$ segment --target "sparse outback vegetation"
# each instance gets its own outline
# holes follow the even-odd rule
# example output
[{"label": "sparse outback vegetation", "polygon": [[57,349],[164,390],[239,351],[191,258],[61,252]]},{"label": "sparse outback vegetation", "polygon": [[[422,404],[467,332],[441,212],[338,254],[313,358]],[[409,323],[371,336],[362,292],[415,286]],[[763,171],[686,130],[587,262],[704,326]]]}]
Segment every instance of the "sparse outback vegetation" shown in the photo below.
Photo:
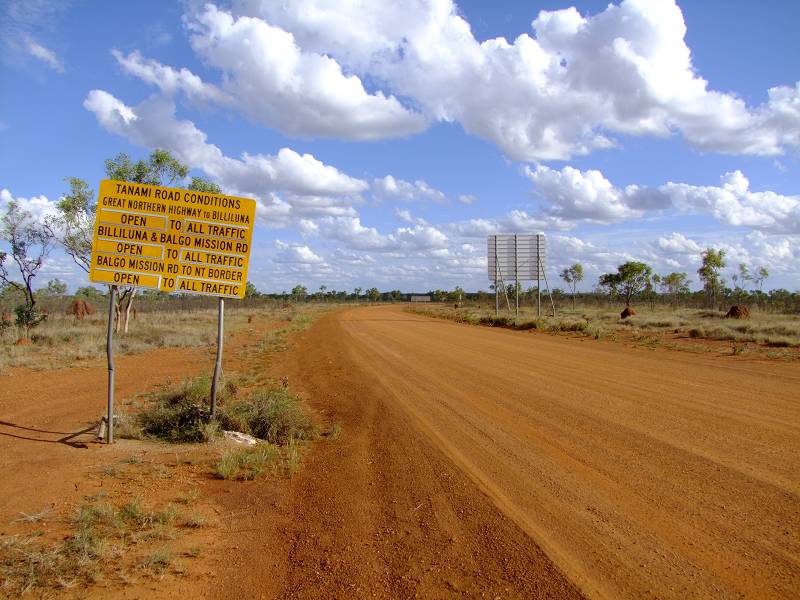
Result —
[{"label": "sparse outback vegetation", "polygon": [[408,307],[410,312],[471,324],[555,333],[562,332],[577,332],[595,338],[614,338],[616,334],[623,333],[639,338],[642,331],[669,334],[682,334],[687,337],[757,344],[774,348],[800,348],[800,316],[755,312],[749,320],[743,321],[723,318],[725,313],[718,311],[691,309],[680,309],[674,310],[637,308],[638,314],[623,321],[617,311],[593,307],[578,307],[574,310],[561,310],[556,317],[533,317],[531,309],[521,310],[520,319],[516,320],[510,316],[495,316],[492,309],[473,306],[455,310],[447,306]]}]

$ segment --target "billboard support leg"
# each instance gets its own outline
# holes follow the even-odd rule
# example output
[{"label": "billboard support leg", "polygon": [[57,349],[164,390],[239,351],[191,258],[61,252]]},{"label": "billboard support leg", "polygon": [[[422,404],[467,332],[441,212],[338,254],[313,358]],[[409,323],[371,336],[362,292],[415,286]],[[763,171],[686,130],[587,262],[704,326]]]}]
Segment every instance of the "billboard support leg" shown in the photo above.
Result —
[{"label": "billboard support leg", "polygon": [[117,289],[116,285],[110,285],[107,337],[107,342],[106,346],[107,352],[108,374],[107,416],[106,419],[106,440],[108,444],[113,444],[114,440],[114,434],[113,430],[114,426],[114,372],[113,347],[113,337],[115,313],[115,300]]},{"label": "billboard support leg", "polygon": [[212,379],[211,388],[210,417],[212,421],[216,418],[217,398],[217,390],[219,377],[221,370],[223,347],[224,311],[224,300],[221,296],[218,300],[218,316],[217,339],[217,348],[215,366]]}]

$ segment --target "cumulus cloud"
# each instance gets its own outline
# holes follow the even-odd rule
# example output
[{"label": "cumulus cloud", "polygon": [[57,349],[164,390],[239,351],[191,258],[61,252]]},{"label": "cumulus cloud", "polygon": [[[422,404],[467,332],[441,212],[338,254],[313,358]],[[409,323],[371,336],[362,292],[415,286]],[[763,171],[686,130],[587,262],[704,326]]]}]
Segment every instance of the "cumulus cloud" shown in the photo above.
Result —
[{"label": "cumulus cloud", "polygon": [[193,49],[205,62],[221,71],[225,97],[216,86],[204,83],[184,69],[177,71],[152,60],[145,60],[135,52],[127,56],[115,55],[124,69],[150,83],[161,86],[156,74],[164,75],[169,85],[190,95],[201,93],[223,103],[235,105],[253,120],[297,137],[320,136],[365,140],[402,136],[422,131],[428,125],[422,115],[402,105],[397,98],[379,91],[370,93],[357,75],[345,72],[340,64],[328,55],[301,49],[292,34],[261,19],[247,16],[235,16],[209,3],[203,9],[188,16],[186,20]]},{"label": "cumulus cloud", "polygon": [[11,202],[15,202],[21,210],[30,214],[33,221],[40,223],[44,223],[46,218],[56,214],[55,203],[49,201],[46,196],[34,196],[29,198],[23,197],[14,197],[8,189],[0,189],[0,213],[4,213]]},{"label": "cumulus cloud", "polygon": [[124,71],[139,78],[149,84],[157,87],[163,92],[170,95],[181,92],[191,99],[198,101],[211,101],[227,105],[234,101],[215,85],[203,82],[201,78],[185,68],[177,69],[164,65],[155,60],[144,58],[139,51],[133,51],[125,55],[115,48],[111,53]]},{"label": "cumulus cloud", "polygon": [[749,181],[739,170],[723,174],[720,186],[701,186],[670,182],[658,187],[645,187],[630,185],[624,188],[616,187],[597,170],[580,171],[569,166],[556,170],[540,165],[535,170],[525,166],[525,174],[534,182],[537,192],[544,202],[541,212],[532,216],[533,222],[549,218],[557,221],[539,225],[546,228],[567,228],[579,221],[602,223],[613,223],[638,218],[656,211],[677,210],[685,213],[708,214],[729,225],[738,227],[742,226],[775,233],[800,233],[800,196],[781,195],[771,191],[757,192],[751,191]]},{"label": "cumulus cloud", "polygon": [[288,148],[281,148],[276,155],[252,154],[244,153],[240,159],[228,157],[216,146],[207,141],[207,136],[190,121],[175,119],[175,105],[169,99],[154,97],[133,108],[103,90],[91,90],[84,103],[85,108],[95,114],[98,121],[106,130],[122,136],[133,143],[150,148],[162,148],[170,151],[180,160],[191,167],[201,169],[229,192],[255,196],[262,205],[257,213],[262,219],[283,221],[291,217],[308,218],[327,215],[340,216],[355,215],[352,207],[353,197],[368,189],[368,182],[348,176],[334,167],[323,163],[310,154],[300,154]]},{"label": "cumulus cloud", "polygon": [[275,244],[277,252],[273,260],[277,262],[311,264],[321,264],[325,262],[323,258],[315,253],[309,246],[305,245],[287,243],[280,240],[276,240]]},{"label": "cumulus cloud", "polygon": [[614,145],[612,134],[668,136],[677,132],[698,148],[718,152],[768,155],[781,154],[786,146],[800,145],[800,85],[770,88],[767,103],[750,108],[737,96],[710,90],[707,82],[696,73],[685,38],[686,28],[681,10],[673,0],[626,0],[593,16],[582,16],[575,8],[540,12],[531,29],[511,42],[501,38],[478,41],[452,0],[419,0],[411,11],[404,3],[358,3],[328,0],[298,0],[287,3],[240,0],[236,11],[290,34],[292,43],[308,52],[330,56],[353,71],[375,79],[400,96],[411,99],[434,119],[460,123],[466,130],[492,142],[513,158],[528,161],[564,159]]},{"label": "cumulus cloud", "polygon": [[444,193],[429,186],[425,181],[417,180],[413,183],[388,175],[382,178],[376,178],[372,184],[372,191],[374,196],[380,199],[387,199],[408,201],[423,200],[430,200],[436,202],[443,202],[446,198]]},{"label": "cumulus cloud", "polygon": [[658,249],[671,254],[699,255],[704,249],[696,242],[679,233],[673,232],[670,236],[664,237],[659,237],[656,243]]},{"label": "cumulus cloud", "polygon": [[429,225],[415,225],[411,227],[401,227],[389,234],[380,234],[376,228],[363,226],[359,217],[327,217],[320,220],[320,231],[324,236],[343,242],[350,249],[380,252],[428,252],[445,248],[448,242],[447,236],[437,228]]}]

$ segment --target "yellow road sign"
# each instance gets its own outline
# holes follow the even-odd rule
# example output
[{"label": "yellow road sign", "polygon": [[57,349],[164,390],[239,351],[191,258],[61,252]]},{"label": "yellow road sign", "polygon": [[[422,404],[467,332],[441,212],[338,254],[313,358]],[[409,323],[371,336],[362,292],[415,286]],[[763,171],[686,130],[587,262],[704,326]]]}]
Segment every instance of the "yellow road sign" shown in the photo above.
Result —
[{"label": "yellow road sign", "polygon": [[154,288],[169,292],[176,291],[226,297],[244,298],[255,213],[255,201],[251,199],[104,179],[99,188],[89,281],[99,283]]}]

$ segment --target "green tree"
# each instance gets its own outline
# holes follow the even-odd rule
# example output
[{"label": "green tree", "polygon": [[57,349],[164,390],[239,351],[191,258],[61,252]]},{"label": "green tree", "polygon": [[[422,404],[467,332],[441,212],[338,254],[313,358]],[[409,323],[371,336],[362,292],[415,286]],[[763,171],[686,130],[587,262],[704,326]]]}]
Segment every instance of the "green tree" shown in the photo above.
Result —
[{"label": "green tree", "polygon": [[261,296],[260,292],[252,282],[248,280],[246,283],[245,294],[245,298],[257,298]]},{"label": "green tree", "polygon": [[191,182],[188,188],[190,190],[209,193],[222,194],[221,188],[216,184],[202,177],[195,176],[191,178]]},{"label": "green tree", "polygon": [[381,294],[379,290],[374,287],[369,289],[366,293],[368,298],[373,302],[377,302],[381,298]]},{"label": "green tree", "polygon": [[318,298],[320,301],[324,301],[325,292],[328,286],[324,285],[320,285],[318,294]]},{"label": "green tree", "polygon": [[153,185],[172,185],[176,180],[186,178],[189,168],[165,150],[157,149],[152,152],[148,158],[133,162],[126,153],[119,153],[115,158],[106,160],[105,165],[106,174],[109,179]]},{"label": "green tree", "polygon": [[83,271],[89,273],[91,262],[92,244],[95,215],[95,196],[94,192],[85,181],[74,177],[69,177],[64,180],[69,183],[70,191],[64,195],[56,204],[56,214],[48,216],[45,220],[45,226],[54,239]]},{"label": "green tree", "polygon": [[306,287],[301,285],[297,285],[291,290],[291,295],[292,299],[296,302],[305,301],[308,295],[308,291]]},{"label": "green tree", "polygon": [[756,270],[756,275],[752,278],[755,284],[758,286],[759,292],[763,292],[763,282],[770,276],[769,272],[767,268],[762,266]]},{"label": "green tree", "polygon": [[[36,326],[46,319],[47,315],[36,309],[36,297],[33,290],[33,281],[43,265],[53,246],[53,240],[48,230],[34,219],[30,212],[22,209],[16,201],[10,201],[5,212],[0,220],[0,239],[8,243],[10,250],[10,256],[4,251],[0,251],[0,282],[16,289],[23,294],[24,303],[15,308],[17,326],[22,327],[26,340],[30,335],[30,329]],[[6,266],[6,260],[9,256],[19,272],[21,281],[13,280]]]},{"label": "green tree", "polygon": [[579,282],[583,280],[584,276],[583,266],[579,263],[575,263],[569,267],[562,270],[559,276],[568,284],[572,297],[572,308],[575,309],[575,303],[576,289]]},{"label": "green tree", "polygon": [[674,272],[667,275],[660,276],[657,282],[662,292],[669,297],[673,306],[677,306],[678,298],[689,293],[689,283],[688,274],[684,272]]},{"label": "green tree", "polygon": [[360,295],[362,291],[362,289],[361,287],[358,287],[354,288],[354,293],[356,302],[358,302],[360,298]]},{"label": "green tree", "polygon": [[74,296],[83,298],[90,299],[97,301],[104,297],[102,292],[93,286],[82,286],[77,289]]},{"label": "green tree", "polygon": [[613,294],[618,292],[625,300],[625,306],[629,308],[632,298],[641,293],[650,285],[650,279],[652,275],[652,268],[645,263],[633,261],[630,261],[618,266],[617,273],[607,274],[601,276],[600,281],[601,286],[609,288]]},{"label": "green tree", "polygon": [[717,296],[722,287],[722,281],[720,276],[720,272],[726,265],[725,258],[725,251],[721,249],[716,251],[712,248],[707,248],[701,255],[702,262],[701,266],[697,271],[699,277],[703,283],[705,292],[707,297],[710,301],[712,306],[716,306],[717,300]]},{"label": "green tree", "polygon": [[41,288],[37,292],[39,296],[56,297],[65,295],[67,291],[67,284],[56,278],[48,281],[45,287]]}]

